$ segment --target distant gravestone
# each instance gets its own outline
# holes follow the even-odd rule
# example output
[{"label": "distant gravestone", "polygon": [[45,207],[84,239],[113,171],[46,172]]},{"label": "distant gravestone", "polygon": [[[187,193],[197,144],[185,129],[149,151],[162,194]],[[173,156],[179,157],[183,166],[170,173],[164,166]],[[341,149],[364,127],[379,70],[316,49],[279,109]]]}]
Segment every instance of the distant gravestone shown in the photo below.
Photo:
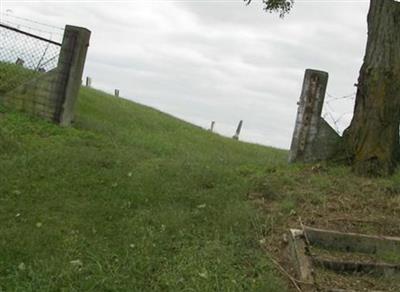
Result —
[{"label": "distant gravestone", "polygon": [[328,73],[321,71],[308,69],[305,73],[304,81],[301,95],[299,103],[295,127],[292,140],[289,157],[289,162],[312,162],[327,159],[334,155],[342,139],[321,116],[328,80]]},{"label": "distant gravestone", "polygon": [[25,62],[23,59],[19,58],[17,58],[16,62],[16,66],[17,65],[23,66]]},{"label": "distant gravestone", "polygon": [[210,131],[213,132],[214,130],[215,125],[215,121],[212,121],[211,124]]},{"label": "distant gravestone", "polygon": [[87,77],[86,80],[86,87],[89,87],[89,89],[92,85],[92,81],[91,77]]},{"label": "distant gravestone", "polygon": [[236,140],[239,140],[239,138],[243,124],[243,121],[241,120],[238,125],[237,129],[234,136],[232,138]]}]

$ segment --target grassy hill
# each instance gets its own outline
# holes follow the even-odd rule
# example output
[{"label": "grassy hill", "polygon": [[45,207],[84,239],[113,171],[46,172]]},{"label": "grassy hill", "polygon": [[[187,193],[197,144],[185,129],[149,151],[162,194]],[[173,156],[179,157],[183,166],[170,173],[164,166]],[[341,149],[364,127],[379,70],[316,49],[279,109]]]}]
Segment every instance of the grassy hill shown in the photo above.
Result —
[{"label": "grassy hill", "polygon": [[[348,167],[320,163],[308,165],[287,165],[285,151],[239,142],[216,135],[152,109],[84,87],[80,94],[76,121],[73,128],[63,128],[0,107],[0,291],[285,291],[291,289],[287,280],[281,276],[275,264],[279,262],[285,269],[290,270],[285,260],[286,250],[282,235],[290,228],[306,225],[342,231],[392,236],[400,236],[400,172],[389,178],[370,179],[355,176]],[[379,278],[368,276],[339,276],[317,269],[316,282],[321,287],[335,287],[367,291],[371,290],[400,291],[399,277]],[[400,262],[399,254],[386,253],[370,256],[369,261]]]},{"label": "grassy hill", "polygon": [[286,291],[286,286],[259,245],[264,237],[265,213],[251,202],[247,196],[270,169],[285,167],[287,152],[234,141],[208,132],[155,110],[90,89],[81,89],[76,120],[73,128],[64,128],[2,108],[0,116],[0,291]]}]

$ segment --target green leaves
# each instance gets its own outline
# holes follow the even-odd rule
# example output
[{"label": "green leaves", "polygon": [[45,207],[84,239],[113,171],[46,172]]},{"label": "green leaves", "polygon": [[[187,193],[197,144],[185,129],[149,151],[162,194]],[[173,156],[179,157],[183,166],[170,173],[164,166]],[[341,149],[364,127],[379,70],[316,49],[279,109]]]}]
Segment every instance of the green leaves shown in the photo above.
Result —
[{"label": "green leaves", "polygon": [[[278,15],[282,18],[288,13],[289,13],[294,4],[294,0],[263,0],[264,5],[265,3],[265,7],[264,9],[269,12],[273,13],[275,12],[280,14]],[[248,5],[253,1],[251,0],[244,0],[247,6]]]}]

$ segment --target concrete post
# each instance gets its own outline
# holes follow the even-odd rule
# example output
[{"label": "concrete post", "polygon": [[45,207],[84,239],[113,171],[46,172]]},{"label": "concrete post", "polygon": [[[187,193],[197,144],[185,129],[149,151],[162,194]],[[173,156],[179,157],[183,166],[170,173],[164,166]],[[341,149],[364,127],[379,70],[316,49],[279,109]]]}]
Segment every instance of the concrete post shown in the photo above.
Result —
[{"label": "concrete post", "polygon": [[243,122],[242,120],[241,120],[238,125],[235,135],[234,134],[233,139],[238,140],[239,140],[239,136],[242,128]]},{"label": "concrete post", "polygon": [[318,137],[321,119],[321,115],[329,76],[327,72],[307,69],[305,73],[304,81],[298,109],[296,123],[292,140],[289,157],[289,163],[298,162],[308,162],[314,160],[313,153],[313,147],[315,142]]},{"label": "concrete post", "polygon": [[119,97],[119,93],[120,93],[118,89],[115,89],[114,93],[115,95],[115,97]]},{"label": "concrete post", "polygon": [[211,124],[210,131],[213,132],[214,130],[215,125],[215,121],[212,121]]},{"label": "concrete post", "polygon": [[73,120],[74,116],[74,109],[79,90],[86,58],[91,32],[84,28],[72,26],[66,26],[57,68],[58,74],[58,81],[56,85],[55,92],[57,95],[57,110],[54,118],[61,126],[69,126]]},{"label": "concrete post", "polygon": [[92,81],[91,77],[87,77],[86,80],[86,87],[89,87],[90,89],[92,82]]}]

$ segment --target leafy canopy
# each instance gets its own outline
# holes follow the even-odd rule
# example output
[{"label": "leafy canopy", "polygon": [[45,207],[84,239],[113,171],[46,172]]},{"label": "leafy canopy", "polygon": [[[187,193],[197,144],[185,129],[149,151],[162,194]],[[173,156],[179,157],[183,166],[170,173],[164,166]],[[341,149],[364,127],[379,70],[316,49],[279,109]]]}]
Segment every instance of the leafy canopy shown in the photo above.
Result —
[{"label": "leafy canopy", "polygon": [[[264,5],[265,3],[265,7],[264,9],[269,12],[278,12],[280,16],[280,17],[284,17],[291,9],[294,3],[294,0],[263,0]],[[253,1],[251,0],[244,0],[247,4],[248,5]]]}]

